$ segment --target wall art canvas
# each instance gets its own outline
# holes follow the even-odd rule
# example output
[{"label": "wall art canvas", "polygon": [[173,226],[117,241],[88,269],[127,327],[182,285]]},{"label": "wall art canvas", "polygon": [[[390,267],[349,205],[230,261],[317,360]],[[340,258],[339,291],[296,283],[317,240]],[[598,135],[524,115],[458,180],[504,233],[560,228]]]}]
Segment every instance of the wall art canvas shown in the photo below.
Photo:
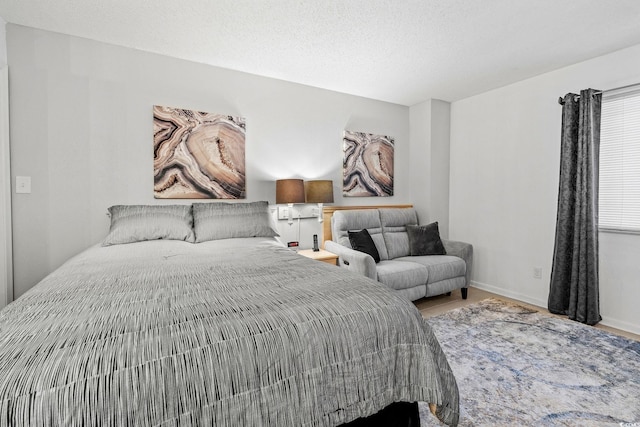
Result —
[{"label": "wall art canvas", "polygon": [[154,197],[160,199],[245,199],[245,118],[160,106],[154,106]]},{"label": "wall art canvas", "polygon": [[344,157],[343,164],[343,196],[350,197],[385,196],[393,196],[394,180],[394,138],[389,136],[377,135],[362,132],[344,131],[343,144]]}]

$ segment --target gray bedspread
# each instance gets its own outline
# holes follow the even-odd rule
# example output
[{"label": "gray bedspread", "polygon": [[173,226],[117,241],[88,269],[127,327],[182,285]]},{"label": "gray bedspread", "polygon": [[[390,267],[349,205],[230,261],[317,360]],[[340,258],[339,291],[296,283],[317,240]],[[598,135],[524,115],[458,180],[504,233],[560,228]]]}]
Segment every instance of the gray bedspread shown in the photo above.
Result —
[{"label": "gray bedspread", "polygon": [[165,426],[202,425],[229,426],[333,426],[375,413],[395,401],[423,401],[438,404],[438,416],[449,425],[458,423],[458,392],[456,382],[437,340],[414,306],[378,283],[336,267],[304,257],[270,243],[248,245],[241,243],[158,241],[92,248],[73,258],[16,301],[0,311],[0,426],[62,425]]}]

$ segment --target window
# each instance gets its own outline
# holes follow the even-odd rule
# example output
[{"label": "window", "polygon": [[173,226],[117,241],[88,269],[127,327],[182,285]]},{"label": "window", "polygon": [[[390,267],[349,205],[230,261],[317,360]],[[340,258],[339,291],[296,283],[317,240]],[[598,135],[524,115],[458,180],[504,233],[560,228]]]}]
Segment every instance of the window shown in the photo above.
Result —
[{"label": "window", "polygon": [[636,85],[635,90],[603,95],[602,106],[599,185],[599,226],[600,230],[620,231],[640,233],[640,90]]}]

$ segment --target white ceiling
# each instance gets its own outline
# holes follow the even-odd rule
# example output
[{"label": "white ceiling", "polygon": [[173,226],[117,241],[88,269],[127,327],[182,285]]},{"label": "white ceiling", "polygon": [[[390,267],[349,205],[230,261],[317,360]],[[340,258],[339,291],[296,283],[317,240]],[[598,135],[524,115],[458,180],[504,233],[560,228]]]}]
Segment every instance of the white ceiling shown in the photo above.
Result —
[{"label": "white ceiling", "polygon": [[82,37],[260,75],[405,105],[412,105],[430,98],[453,101],[591,58],[640,43],[640,0],[173,0],[0,0],[0,16],[8,22]]}]

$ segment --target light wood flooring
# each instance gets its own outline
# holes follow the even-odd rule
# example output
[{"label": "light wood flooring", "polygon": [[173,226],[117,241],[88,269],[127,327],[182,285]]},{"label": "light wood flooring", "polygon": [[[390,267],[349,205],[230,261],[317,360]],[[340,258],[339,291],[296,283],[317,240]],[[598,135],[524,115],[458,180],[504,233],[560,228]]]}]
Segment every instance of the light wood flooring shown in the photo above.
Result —
[{"label": "light wood flooring", "polygon": [[[420,299],[414,302],[417,307],[425,318],[441,314],[447,311],[475,303],[487,298],[495,298],[505,301],[514,302],[550,315],[566,319],[566,316],[559,316],[552,314],[545,308],[537,306],[499,295],[480,289],[472,287],[468,289],[468,298],[463,301],[460,290],[452,292],[451,296],[443,295]],[[629,332],[598,324],[594,327],[622,336],[638,341],[640,341],[640,336]]]}]

